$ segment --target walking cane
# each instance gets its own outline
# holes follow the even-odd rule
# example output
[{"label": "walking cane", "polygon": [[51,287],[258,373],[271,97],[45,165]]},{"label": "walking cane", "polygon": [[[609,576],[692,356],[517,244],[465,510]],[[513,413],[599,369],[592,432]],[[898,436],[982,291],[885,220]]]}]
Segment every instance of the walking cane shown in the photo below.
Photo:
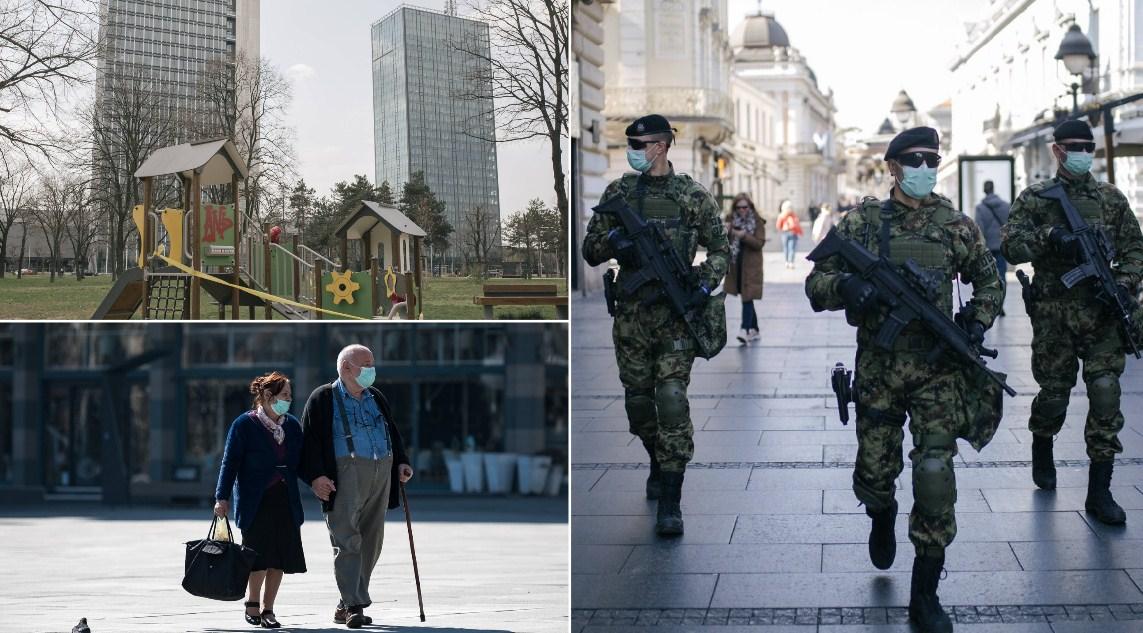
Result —
[{"label": "walking cane", "polygon": [[408,503],[404,482],[400,482],[400,491],[408,530],[410,547],[414,571],[420,611],[420,621],[425,622],[421,588],[411,525],[411,515]]}]

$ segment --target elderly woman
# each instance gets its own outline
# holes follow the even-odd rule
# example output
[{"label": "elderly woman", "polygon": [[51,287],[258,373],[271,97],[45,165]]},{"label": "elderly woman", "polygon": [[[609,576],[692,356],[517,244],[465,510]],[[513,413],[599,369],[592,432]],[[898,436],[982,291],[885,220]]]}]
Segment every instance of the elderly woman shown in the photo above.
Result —
[{"label": "elderly woman", "polygon": [[762,298],[763,290],[763,263],[762,248],[766,241],[765,221],[758,213],[750,197],[745,193],[740,193],[734,198],[733,209],[726,223],[731,252],[731,259],[724,286],[728,294],[740,296],[742,304],[742,323],[737,339],[744,344],[759,338],[759,329],[755,307],[753,302]]},{"label": "elderly woman", "polygon": [[230,497],[234,497],[235,517],[242,534],[243,544],[258,553],[249,578],[245,618],[249,624],[266,628],[281,627],[274,613],[274,604],[284,573],[305,573],[306,568],[300,532],[304,516],[297,483],[303,436],[299,421],[289,414],[292,392],[288,377],[278,371],[254,379],[249,391],[256,396],[252,410],[242,413],[231,424],[227,437],[216,492],[215,515],[223,517],[229,513]]}]

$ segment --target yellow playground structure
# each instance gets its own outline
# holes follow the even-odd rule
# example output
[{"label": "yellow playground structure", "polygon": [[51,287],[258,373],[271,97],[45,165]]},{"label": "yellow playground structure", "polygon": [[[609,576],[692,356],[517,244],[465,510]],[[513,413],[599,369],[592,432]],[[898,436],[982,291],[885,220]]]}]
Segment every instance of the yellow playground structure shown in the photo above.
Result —
[{"label": "yellow playground structure", "polygon": [[[234,203],[211,203],[203,200],[203,189],[211,186],[216,193],[229,184],[229,200],[237,200],[240,184],[248,175],[247,168],[231,140],[216,139],[162,148],[151,154],[135,174],[143,183],[143,204],[135,207],[132,215],[141,239],[137,265],[123,272],[94,314],[92,319],[130,319],[138,315],[145,319],[198,319],[203,291],[218,306],[218,319],[240,318],[242,306],[248,308],[248,318],[261,318],[324,319],[423,318],[421,243],[426,233],[395,209],[367,201],[334,232],[341,239],[340,262],[336,262],[302,244],[299,236],[255,221],[238,212]],[[154,209],[154,196],[156,178],[177,177],[182,208]],[[357,271],[348,268],[350,239],[362,241]]]}]

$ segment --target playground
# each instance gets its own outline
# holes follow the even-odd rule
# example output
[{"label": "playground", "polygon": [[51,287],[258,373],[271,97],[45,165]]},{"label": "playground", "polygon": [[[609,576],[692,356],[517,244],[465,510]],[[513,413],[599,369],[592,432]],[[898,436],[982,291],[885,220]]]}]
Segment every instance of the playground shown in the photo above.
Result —
[{"label": "playground", "polygon": [[[518,283],[451,278],[425,279],[424,230],[395,208],[366,200],[333,231],[340,247],[335,258],[305,246],[301,237],[239,213],[236,204],[217,200],[237,200],[249,172],[232,142],[223,138],[162,148],[151,154],[134,175],[142,184],[143,203],[133,208],[132,218],[140,239],[136,261],[113,281],[106,277],[58,279],[54,284],[32,275],[21,279],[0,279],[0,318],[108,320],[223,319],[344,319],[361,320],[392,319],[567,318],[567,282],[561,279]],[[159,208],[155,201],[156,188],[173,180],[177,180],[178,208]]]},{"label": "playground", "polygon": [[[58,277],[52,284],[47,274],[25,276],[21,279],[10,273],[0,280],[0,320],[15,319],[80,320],[89,319],[96,308],[108,294],[115,282],[109,275],[89,276],[78,282],[74,276]],[[425,318],[439,320],[478,320],[482,318],[482,306],[473,304],[473,297],[480,294],[483,282],[477,278],[454,277],[431,277],[424,280],[424,294],[426,298]],[[496,319],[557,319],[557,310],[552,306],[521,306],[497,308]],[[202,291],[199,316],[203,319],[218,318],[218,308],[206,291]],[[549,278],[526,281],[515,280],[512,284],[557,285],[559,294],[566,296],[566,279]],[[249,318],[249,309],[241,310],[240,318]],[[256,318],[264,319],[264,309],[256,312]],[[286,318],[276,312],[271,316],[277,320]],[[131,318],[140,319],[139,313]]]}]

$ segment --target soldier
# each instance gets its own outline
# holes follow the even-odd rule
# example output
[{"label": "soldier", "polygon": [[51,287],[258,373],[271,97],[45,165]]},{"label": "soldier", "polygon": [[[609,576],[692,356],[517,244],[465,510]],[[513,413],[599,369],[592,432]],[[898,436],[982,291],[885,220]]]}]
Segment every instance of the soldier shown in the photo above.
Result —
[{"label": "soldier", "polygon": [[[646,306],[638,296],[617,296],[613,328],[613,338],[620,378],[625,390],[625,406],[631,433],[639,437],[649,455],[651,472],[646,484],[646,499],[658,500],[656,531],[660,536],[679,535],[684,531],[680,503],[684,471],[693,454],[693,430],[686,392],[696,351],[695,342],[681,318],[675,315],[665,301],[657,300]],[[662,115],[651,114],[638,119],[626,128],[628,164],[639,173],[628,173],[608,185],[601,198],[602,202],[621,195],[650,224],[660,226],[684,262],[693,262],[699,244],[707,248],[707,258],[698,267],[699,291],[707,295],[718,286],[727,270],[729,247],[718,204],[706,189],[687,175],[675,173],[667,157],[676,132]],[[583,245],[583,257],[593,267],[615,257],[621,266],[620,277],[634,264],[632,244],[614,216],[597,214],[589,222]]]},{"label": "soldier", "polygon": [[1113,184],[1097,182],[1090,172],[1095,144],[1090,126],[1083,120],[1070,120],[1055,128],[1052,152],[1060,166],[1054,179],[1030,185],[1012,205],[1009,222],[1004,229],[1002,253],[1013,264],[1031,262],[1035,276],[1024,297],[1033,328],[1032,372],[1041,390],[1032,403],[1029,425],[1032,435],[1033,482],[1042,489],[1051,490],[1057,485],[1053,455],[1053,438],[1060,430],[1065,420],[1071,390],[1075,385],[1079,361],[1083,360],[1083,379],[1087,387],[1089,406],[1084,435],[1090,460],[1086,510],[1105,524],[1124,524],[1127,516],[1110,494],[1114,457],[1124,449],[1117,436],[1125,421],[1120,406],[1119,378],[1125,367],[1126,340],[1114,316],[1089,283],[1080,283],[1068,290],[1059,277],[1076,266],[1077,244],[1071,235],[1061,203],[1037,195],[1057,182],[1088,225],[1105,233],[1118,256],[1110,266],[1124,297],[1129,297],[1143,277],[1143,241],[1140,226],[1127,199]]},{"label": "soldier", "polygon": [[[815,311],[845,309],[848,322],[858,327],[855,390],[858,447],[852,489],[872,520],[868,551],[875,567],[888,570],[896,555],[894,524],[898,509],[894,482],[902,471],[903,427],[908,416],[914,448],[909,453],[915,502],[909,516],[909,535],[916,552],[912,570],[909,616],[924,631],[947,632],[953,630],[936,594],[947,547],[957,534],[954,513],[956,491],[953,458],[957,453],[956,439],[964,422],[958,414],[967,395],[964,370],[940,360],[934,363],[928,357],[935,339],[916,321],[903,329],[891,353],[873,346],[872,341],[885,319],[874,285],[849,271],[845,261],[836,256],[818,262],[806,281],[806,292]],[[939,281],[941,286],[935,305],[952,316],[952,284],[957,274],[973,286],[973,297],[956,318],[973,338],[980,342],[1002,306],[1003,292],[994,260],[978,227],[945,197],[932,193],[940,160],[938,134],[933,128],[919,127],[903,131],[892,140],[884,157],[895,182],[888,201],[867,198],[838,224],[836,231],[900,266],[912,258]]]}]

